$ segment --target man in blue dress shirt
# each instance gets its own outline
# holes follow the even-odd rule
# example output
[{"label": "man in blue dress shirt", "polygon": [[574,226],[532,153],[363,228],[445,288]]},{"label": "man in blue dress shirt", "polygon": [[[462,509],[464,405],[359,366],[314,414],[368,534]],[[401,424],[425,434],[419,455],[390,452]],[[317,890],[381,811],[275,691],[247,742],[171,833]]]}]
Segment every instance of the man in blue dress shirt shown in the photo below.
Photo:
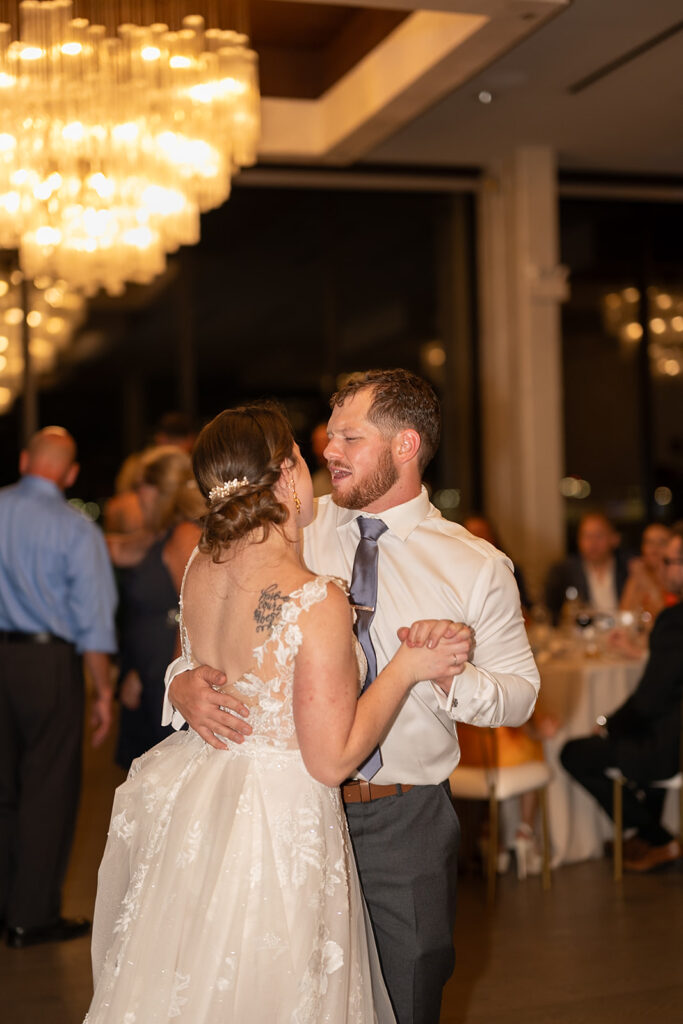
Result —
[{"label": "man in blue dress shirt", "polygon": [[116,650],[114,620],[117,593],[105,543],[101,531],[67,503],[62,492],[74,483],[79,471],[74,440],[62,427],[47,427],[35,435],[20,457],[21,481],[0,491],[0,918],[7,922],[7,944],[13,948],[78,937],[89,930],[89,921],[61,917],[61,891],[73,838],[80,786],[84,694],[82,660],[95,687],[92,717],[93,745],[101,743],[110,728],[112,693],[109,654]]}]

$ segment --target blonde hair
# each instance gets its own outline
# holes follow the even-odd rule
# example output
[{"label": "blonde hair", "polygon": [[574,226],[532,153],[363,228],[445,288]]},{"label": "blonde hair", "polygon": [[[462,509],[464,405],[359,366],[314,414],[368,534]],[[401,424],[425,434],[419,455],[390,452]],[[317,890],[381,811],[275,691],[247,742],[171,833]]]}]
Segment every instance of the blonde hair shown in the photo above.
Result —
[{"label": "blonde hair", "polygon": [[158,493],[157,505],[152,528],[159,532],[168,529],[185,520],[198,520],[206,511],[205,503],[198,489],[193,474],[190,456],[181,449],[174,446],[160,446],[146,450],[141,454],[138,475],[138,483],[143,483],[155,487]]}]

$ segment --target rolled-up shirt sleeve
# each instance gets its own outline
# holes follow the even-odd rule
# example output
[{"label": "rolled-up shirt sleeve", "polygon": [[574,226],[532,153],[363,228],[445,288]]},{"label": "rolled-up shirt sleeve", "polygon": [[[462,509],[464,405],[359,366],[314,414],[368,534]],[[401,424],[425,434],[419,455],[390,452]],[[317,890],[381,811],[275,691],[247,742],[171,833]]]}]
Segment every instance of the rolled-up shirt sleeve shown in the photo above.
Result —
[{"label": "rolled-up shirt sleeve", "polygon": [[174,678],[179,674],[195,667],[191,660],[184,655],[181,655],[170,663],[166,670],[164,681],[165,686],[164,701],[163,699],[161,724],[165,726],[170,724],[175,730],[181,729],[185,724],[185,719],[178,710],[174,708],[169,698],[168,689]]},{"label": "rolled-up shirt sleeve", "polygon": [[455,676],[444,709],[454,720],[482,726],[519,726],[525,723],[533,712],[540,685],[540,678],[528,641],[521,612],[519,595],[509,561],[502,556],[485,560],[472,590],[466,617],[467,624],[474,628],[476,643],[473,657],[459,676]]},{"label": "rolled-up shirt sleeve", "polygon": [[78,652],[91,651],[115,654],[117,648],[115,626],[115,614],[117,603],[117,592],[112,568],[103,536],[97,527],[89,523],[79,523],[79,529],[74,531],[69,554],[66,601],[70,620],[73,627],[73,639]]}]

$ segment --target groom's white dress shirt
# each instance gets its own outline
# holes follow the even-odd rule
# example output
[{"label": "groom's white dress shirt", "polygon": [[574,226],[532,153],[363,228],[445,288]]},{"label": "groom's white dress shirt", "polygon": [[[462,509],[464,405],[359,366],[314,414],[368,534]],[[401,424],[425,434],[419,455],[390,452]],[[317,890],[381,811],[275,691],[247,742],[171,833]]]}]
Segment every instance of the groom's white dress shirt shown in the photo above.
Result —
[{"label": "groom's white dress shirt", "polygon": [[[389,527],[379,539],[377,610],[370,630],[380,672],[397,650],[397,630],[419,619],[447,619],[464,622],[475,630],[476,645],[471,659],[460,676],[455,676],[448,698],[438,686],[426,680],[413,687],[380,745],[383,765],[372,781],[377,784],[438,784],[448,777],[460,759],[455,722],[460,721],[482,726],[521,726],[532,714],[539,687],[539,676],[527,639],[511,564],[507,557],[457,524],[444,519],[430,501],[424,487],[416,498],[376,515]],[[349,584],[360,531],[355,519],[368,513],[339,508],[326,496],[319,498],[316,517],[304,531],[304,561],[313,572],[339,577]],[[180,727],[184,720],[165,697],[162,723]],[[166,687],[175,675],[190,667],[181,657],[168,667]]]}]

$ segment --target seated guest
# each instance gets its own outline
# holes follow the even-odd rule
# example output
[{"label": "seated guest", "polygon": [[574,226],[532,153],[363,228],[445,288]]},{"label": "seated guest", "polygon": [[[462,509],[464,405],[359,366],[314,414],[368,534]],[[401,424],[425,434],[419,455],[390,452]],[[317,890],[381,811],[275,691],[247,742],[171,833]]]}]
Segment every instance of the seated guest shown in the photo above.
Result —
[{"label": "seated guest", "polygon": [[588,605],[595,611],[611,614],[617,610],[620,597],[626,581],[628,570],[626,558],[618,549],[620,539],[611,522],[602,512],[591,512],[583,516],[579,524],[577,538],[578,553],[551,567],[546,582],[545,602],[552,614],[554,625],[558,623],[568,587],[575,589],[580,602]]},{"label": "seated guest", "polygon": [[663,560],[671,533],[669,527],[659,523],[652,523],[645,528],[641,542],[641,556],[630,561],[629,572],[619,605],[620,609],[641,613],[647,613],[652,622],[665,606],[667,590],[664,581],[664,571]]},{"label": "seated guest", "polygon": [[[493,525],[487,518],[478,514],[473,514],[463,519],[463,527],[476,537],[486,540],[496,548],[507,554]],[[513,563],[513,573],[519,591],[522,610],[525,616],[531,606],[522,572],[518,565],[511,559]]]},{"label": "seated guest", "polygon": [[655,781],[676,775],[680,765],[681,704],[683,688],[683,526],[680,522],[673,529],[664,560],[667,589],[678,597],[679,603],[660,612],[650,636],[650,657],[637,689],[621,707],[601,722],[594,736],[568,741],[561,753],[562,764],[571,775],[594,796],[608,815],[612,816],[613,781],[605,775],[605,769],[616,766],[629,782],[624,786],[623,805],[624,828],[637,831],[625,844],[624,867],[634,871],[647,871],[681,858],[681,844],[662,825],[660,820],[666,791],[649,785]]}]

